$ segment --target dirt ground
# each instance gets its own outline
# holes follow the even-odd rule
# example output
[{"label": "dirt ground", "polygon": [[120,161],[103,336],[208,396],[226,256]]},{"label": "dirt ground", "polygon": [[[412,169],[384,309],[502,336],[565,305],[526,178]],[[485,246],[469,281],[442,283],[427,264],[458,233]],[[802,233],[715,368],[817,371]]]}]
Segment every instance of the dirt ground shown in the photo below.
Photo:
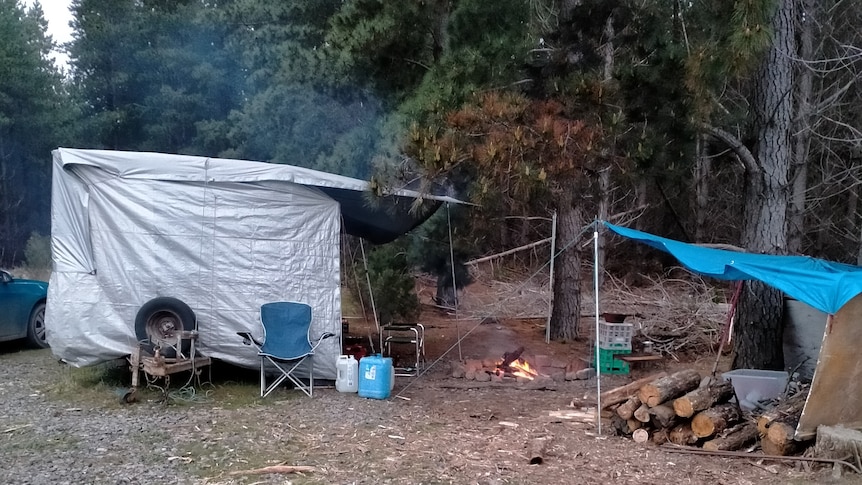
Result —
[{"label": "dirt ground", "polygon": [[[729,370],[729,355],[719,358],[697,345],[666,355],[662,361],[633,365],[628,374],[570,381],[557,377],[534,382],[477,382],[453,376],[453,363],[470,359],[493,360],[522,346],[527,360],[534,359],[569,366],[592,362],[595,311],[591,309],[593,296],[585,292],[580,340],[568,342],[546,341],[547,289],[541,281],[504,283],[483,277],[464,292],[458,312],[430,304],[435,285],[431,279],[420,280],[418,290],[423,306],[421,321],[426,329],[426,349],[429,367],[417,378],[399,377],[391,401],[401,408],[419,408],[437,430],[432,437],[412,442],[397,431],[398,453],[445,461],[459,473],[438,475],[439,481],[459,483],[735,483],[822,483],[836,480],[825,467],[789,462],[771,462],[756,458],[729,458],[679,453],[651,444],[637,444],[626,437],[614,436],[608,420],[603,419],[601,433],[594,420],[564,417],[595,406],[597,394],[664,370],[669,373],[691,367],[704,375]],[[669,313],[688,312],[698,318],[713,319],[711,327],[721,326],[727,307],[719,302],[708,310],[701,307],[703,302],[674,305],[673,301],[690,300],[692,296],[663,294],[659,303],[651,297],[613,292],[611,298],[603,297],[603,311],[627,312],[638,328],[638,319],[667,318]],[[351,322],[351,335],[376,335],[376,326],[359,318]],[[548,447],[541,465],[529,464],[536,439],[546,440]],[[409,363],[410,357],[408,348],[395,356],[395,362]],[[699,338],[687,338],[680,345],[699,342]],[[841,482],[854,483],[856,477],[844,478]],[[690,332],[699,331],[689,322]]]},{"label": "dirt ground", "polygon": [[[598,380],[550,380],[539,386],[511,381],[499,383],[470,381],[452,376],[451,361],[497,357],[522,345],[527,356],[546,356],[548,362],[589,361],[589,329],[580,341],[545,343],[543,310],[548,298],[539,286],[480,281],[469,288],[457,315],[430,305],[431,280],[420,281],[420,297],[424,304],[421,319],[427,331],[427,369],[418,377],[397,377],[393,396],[385,400],[365,399],[324,386],[316,389],[311,399],[294,390],[280,389],[265,399],[258,398],[255,374],[228,375],[214,365],[193,397],[174,392],[166,404],[155,391],[143,392],[140,401],[126,406],[116,400],[123,389],[101,376],[82,378],[85,369],[71,369],[57,362],[47,350],[18,351],[14,346],[0,347],[0,483],[44,483],[319,484],[536,484],[540,483],[621,484],[776,484],[861,483],[855,475],[834,478],[831,467],[763,460],[756,457],[732,458],[675,453],[651,444],[636,444],[629,438],[609,435],[609,423],[604,420],[601,435],[594,419],[574,412],[594,404]],[[601,376],[601,389],[606,390],[660,370],[672,371],[689,365],[708,373],[715,355],[706,353],[694,360],[670,358],[626,375]],[[376,327],[358,318],[349,318],[350,335],[362,338],[376,334]],[[302,473],[255,474],[253,470],[280,465],[311,467]],[[632,309],[633,296],[606,301],[607,308]],[[542,463],[529,463],[539,454]]]}]

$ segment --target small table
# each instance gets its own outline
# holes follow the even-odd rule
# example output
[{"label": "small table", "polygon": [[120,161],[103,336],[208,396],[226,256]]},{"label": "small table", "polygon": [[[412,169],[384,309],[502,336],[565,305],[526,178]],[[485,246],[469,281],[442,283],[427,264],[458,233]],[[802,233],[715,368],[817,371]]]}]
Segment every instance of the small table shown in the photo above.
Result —
[{"label": "small table", "polygon": [[614,358],[631,364],[638,364],[650,362],[657,362],[663,360],[663,356],[660,354],[648,354],[645,353],[641,354],[618,354],[614,356]]}]

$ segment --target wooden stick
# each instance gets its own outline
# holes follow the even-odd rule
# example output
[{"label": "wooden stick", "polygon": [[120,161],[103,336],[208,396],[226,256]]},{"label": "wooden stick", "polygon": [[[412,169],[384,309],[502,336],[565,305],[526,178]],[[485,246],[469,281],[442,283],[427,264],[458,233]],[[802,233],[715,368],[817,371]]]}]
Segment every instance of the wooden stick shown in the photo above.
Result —
[{"label": "wooden stick", "polygon": [[544,461],[544,455],[548,446],[549,438],[538,438],[531,441],[530,448],[531,452],[530,455],[529,464],[542,464]]},{"label": "wooden stick", "polygon": [[550,237],[531,243],[495,254],[484,257],[479,258],[472,260],[466,262],[465,265],[474,265],[483,262],[488,261],[534,247],[547,243],[551,241]]},{"label": "wooden stick", "polygon": [[311,466],[299,466],[277,465],[248,470],[241,470],[229,472],[229,475],[233,476],[240,475],[251,475],[274,474],[303,473],[308,472],[314,472],[315,468]]},{"label": "wooden stick", "polygon": [[839,464],[846,466],[854,470],[857,474],[862,474],[862,470],[855,465],[846,461],[839,459],[795,456],[777,456],[758,453],[731,451],[720,450],[716,451],[712,451],[686,446],[665,445],[661,446],[661,450],[667,452],[732,457],[736,457],[748,459],[784,461],[798,461],[817,462]]}]

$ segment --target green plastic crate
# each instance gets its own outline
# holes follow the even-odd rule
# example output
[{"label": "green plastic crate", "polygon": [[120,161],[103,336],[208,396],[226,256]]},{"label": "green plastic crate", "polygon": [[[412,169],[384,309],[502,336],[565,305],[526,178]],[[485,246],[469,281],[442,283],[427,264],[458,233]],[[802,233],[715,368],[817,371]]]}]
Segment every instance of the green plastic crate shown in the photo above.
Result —
[{"label": "green plastic crate", "polygon": [[607,349],[599,348],[599,365],[596,366],[596,360],[594,355],[593,362],[594,366],[603,374],[629,374],[630,370],[629,363],[615,358],[616,355],[623,355],[631,353],[631,349]]}]

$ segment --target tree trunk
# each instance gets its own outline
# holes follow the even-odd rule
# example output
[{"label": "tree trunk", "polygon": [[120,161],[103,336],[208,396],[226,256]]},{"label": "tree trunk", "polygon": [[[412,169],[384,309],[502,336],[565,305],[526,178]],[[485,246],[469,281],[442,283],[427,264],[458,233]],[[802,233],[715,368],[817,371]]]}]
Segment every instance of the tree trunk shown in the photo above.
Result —
[{"label": "tree trunk", "polygon": [[[609,215],[610,197],[610,167],[600,170],[599,176],[600,198],[599,203],[598,216],[599,220],[607,221]],[[606,239],[600,231],[597,243],[598,245],[597,265],[600,270],[598,277],[598,282],[600,289],[603,283],[603,275],[606,264],[606,251],[605,247]]]},{"label": "tree trunk", "polygon": [[694,175],[695,195],[695,242],[702,242],[707,241],[707,209],[709,205],[709,177],[711,173],[711,158],[707,155],[705,138],[703,134],[697,136],[696,145],[696,155]]},{"label": "tree trunk", "polygon": [[[801,253],[804,233],[804,218],[806,206],[806,193],[808,186],[808,157],[811,135],[811,125],[813,82],[813,70],[805,61],[811,61],[813,57],[813,38],[814,20],[811,16],[815,6],[815,0],[804,0],[803,8],[807,17],[799,20],[800,28],[799,34],[800,48],[799,56],[804,61],[799,63],[799,80],[797,84],[797,110],[793,156],[793,180],[789,214],[788,233],[788,252],[792,254]],[[850,227],[855,227],[855,209],[854,214]]]},{"label": "tree trunk", "polygon": [[[758,253],[786,254],[789,162],[790,156],[790,130],[793,107],[792,98],[792,60],[796,54],[794,32],[794,0],[780,0],[772,18],[773,43],[766,53],[755,78],[753,106],[756,141],[754,153],[759,169],[746,175],[743,245],[750,251]],[[782,344],[782,300],[780,292],[760,282],[751,282],[743,293],[735,324],[734,355],[733,368],[782,369],[784,364]]]},{"label": "tree trunk", "polygon": [[580,269],[581,259],[578,249],[579,235],[585,223],[581,206],[574,203],[572,189],[573,184],[563,184],[564,189],[559,198],[560,203],[558,220],[557,245],[562,251],[556,259],[553,294],[553,305],[550,332],[551,339],[556,340],[569,341],[576,340],[579,336],[580,310],[581,303],[580,282],[581,273]]},{"label": "tree trunk", "polygon": [[758,281],[750,281],[744,286],[737,313],[738,317],[734,325],[734,355],[732,368],[746,368],[780,370],[784,369],[782,316],[783,302],[781,292]]}]

